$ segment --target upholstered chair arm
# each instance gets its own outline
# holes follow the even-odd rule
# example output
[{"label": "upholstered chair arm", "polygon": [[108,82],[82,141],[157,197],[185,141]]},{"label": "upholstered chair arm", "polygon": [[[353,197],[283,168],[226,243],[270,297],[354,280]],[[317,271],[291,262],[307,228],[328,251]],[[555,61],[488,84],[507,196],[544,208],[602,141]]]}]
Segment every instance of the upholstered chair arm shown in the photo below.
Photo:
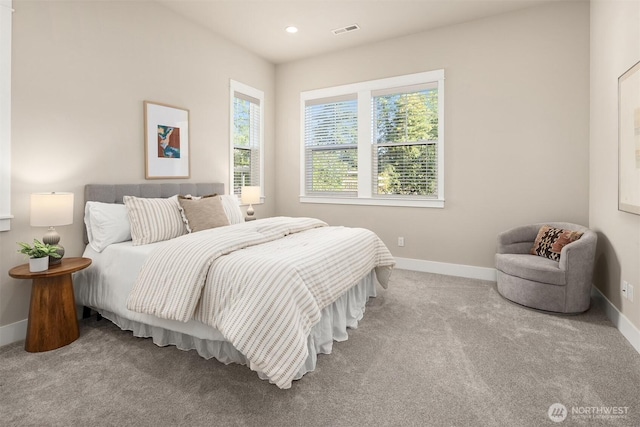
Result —
[{"label": "upholstered chair arm", "polygon": [[587,230],[581,238],[569,244],[562,248],[559,263],[559,268],[562,270],[569,270],[573,272],[584,271],[589,271],[589,277],[591,277],[592,273],[597,241],[597,234],[591,230]]},{"label": "upholstered chair arm", "polygon": [[567,284],[566,289],[565,312],[580,312],[586,310],[589,306],[594,268],[594,263],[597,240],[597,234],[591,230],[587,230],[580,239],[567,245],[562,249],[559,262],[559,268],[565,271]]},{"label": "upholstered chair arm", "polygon": [[497,253],[526,254],[530,253],[531,250],[540,227],[538,224],[519,226],[505,231],[498,234],[497,241]]}]

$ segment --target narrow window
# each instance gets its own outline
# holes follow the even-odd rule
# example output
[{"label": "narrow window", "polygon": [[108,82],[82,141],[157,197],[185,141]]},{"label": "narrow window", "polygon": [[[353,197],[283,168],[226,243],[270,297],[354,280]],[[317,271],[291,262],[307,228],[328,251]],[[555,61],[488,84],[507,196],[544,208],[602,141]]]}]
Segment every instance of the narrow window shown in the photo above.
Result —
[{"label": "narrow window", "polygon": [[263,109],[264,99],[264,92],[231,80],[231,172],[232,194],[240,195],[242,186],[260,186],[263,190],[263,129],[264,113]]}]

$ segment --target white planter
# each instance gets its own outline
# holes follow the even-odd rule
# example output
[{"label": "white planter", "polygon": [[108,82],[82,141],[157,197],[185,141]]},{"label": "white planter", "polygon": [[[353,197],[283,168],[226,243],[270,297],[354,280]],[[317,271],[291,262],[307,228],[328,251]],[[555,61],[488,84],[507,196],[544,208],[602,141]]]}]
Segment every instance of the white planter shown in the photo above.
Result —
[{"label": "white planter", "polygon": [[30,272],[40,272],[48,270],[49,264],[49,257],[47,256],[48,257],[36,258],[30,258],[29,261],[29,266]]}]

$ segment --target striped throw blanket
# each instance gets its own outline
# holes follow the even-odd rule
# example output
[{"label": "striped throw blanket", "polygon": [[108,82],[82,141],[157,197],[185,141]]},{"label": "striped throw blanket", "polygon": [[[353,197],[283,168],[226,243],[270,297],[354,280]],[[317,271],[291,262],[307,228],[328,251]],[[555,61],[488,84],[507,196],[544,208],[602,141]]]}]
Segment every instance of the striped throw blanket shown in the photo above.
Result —
[{"label": "striped throw blanket", "polygon": [[289,388],[293,379],[308,356],[307,339],[311,328],[320,320],[321,310],[333,302],[375,268],[379,282],[386,287],[390,272],[395,263],[387,248],[373,232],[359,228],[331,227],[317,219],[277,217],[203,231],[174,239],[152,254],[144,264],[128,300],[129,310],[185,322],[193,318],[218,329],[249,361],[251,369],[262,372],[281,388]]}]

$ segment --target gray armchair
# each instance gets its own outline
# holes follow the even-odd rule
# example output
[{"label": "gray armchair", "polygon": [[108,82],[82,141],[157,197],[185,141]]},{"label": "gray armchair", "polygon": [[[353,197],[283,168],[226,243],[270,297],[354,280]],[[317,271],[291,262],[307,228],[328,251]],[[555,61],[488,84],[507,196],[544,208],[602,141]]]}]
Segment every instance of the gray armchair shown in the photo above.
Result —
[{"label": "gray armchair", "polygon": [[[597,236],[594,231],[579,225],[561,222],[528,225],[514,228],[499,234],[497,252],[495,258],[497,273],[497,287],[500,294],[509,300],[528,307],[546,311],[562,313],[580,313],[589,309]],[[584,233],[581,238],[567,245],[562,248],[559,261],[555,261],[544,257],[530,254],[539,229],[544,225]]]}]

